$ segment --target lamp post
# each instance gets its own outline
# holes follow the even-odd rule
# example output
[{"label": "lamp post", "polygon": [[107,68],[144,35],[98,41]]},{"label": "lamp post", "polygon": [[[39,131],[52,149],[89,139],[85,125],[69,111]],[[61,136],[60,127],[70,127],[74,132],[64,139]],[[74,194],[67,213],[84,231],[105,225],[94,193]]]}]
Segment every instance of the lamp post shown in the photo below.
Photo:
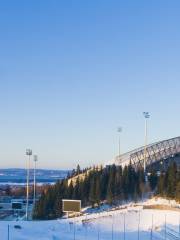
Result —
[{"label": "lamp post", "polygon": [[38,160],[38,156],[36,155],[34,155],[34,195],[33,202],[35,207],[36,197],[36,163]]},{"label": "lamp post", "polygon": [[27,177],[26,192],[26,220],[28,220],[28,212],[29,198],[29,182],[30,168],[30,158],[32,154],[32,150],[31,149],[27,149],[26,152],[27,157],[28,155],[27,170]]},{"label": "lamp post", "polygon": [[119,135],[118,144],[118,158],[120,162],[121,158],[120,159],[121,152],[121,137],[122,127],[118,127],[117,131]]},{"label": "lamp post", "polygon": [[145,120],[145,139],[144,154],[144,172],[146,172],[146,168],[147,154],[147,121],[150,117],[150,116],[149,112],[143,112],[143,113]]}]

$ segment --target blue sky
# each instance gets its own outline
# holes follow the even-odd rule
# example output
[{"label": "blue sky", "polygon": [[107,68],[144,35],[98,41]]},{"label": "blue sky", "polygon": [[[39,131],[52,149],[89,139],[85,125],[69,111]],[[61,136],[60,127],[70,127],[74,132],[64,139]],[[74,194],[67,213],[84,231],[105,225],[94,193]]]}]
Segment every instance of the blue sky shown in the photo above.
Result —
[{"label": "blue sky", "polygon": [[74,167],[79,163],[83,167],[108,161],[117,154],[117,127],[122,125],[122,148],[123,152],[143,145],[144,137],[144,121],[142,111],[148,111],[152,114],[149,123],[149,142],[178,136],[180,123],[179,103],[180,95],[180,74],[179,70],[180,54],[180,17],[179,13],[180,1],[146,1],[142,0],[122,1],[91,0],[61,1],[32,1],[0,1],[0,107],[1,111],[0,124],[0,167],[25,167],[25,149],[30,146],[39,157],[39,167],[65,169]]}]

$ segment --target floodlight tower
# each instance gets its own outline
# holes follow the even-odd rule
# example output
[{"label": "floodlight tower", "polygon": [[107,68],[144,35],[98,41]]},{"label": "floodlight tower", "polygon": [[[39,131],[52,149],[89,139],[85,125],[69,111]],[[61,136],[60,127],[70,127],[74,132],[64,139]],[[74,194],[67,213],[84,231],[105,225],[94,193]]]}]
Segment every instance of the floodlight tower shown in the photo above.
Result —
[{"label": "floodlight tower", "polygon": [[120,160],[121,150],[121,137],[122,127],[118,127],[117,131],[119,135],[118,144],[118,158],[120,162],[121,158]]},{"label": "floodlight tower", "polygon": [[33,202],[35,207],[36,197],[36,164],[38,160],[38,156],[36,155],[34,155],[34,195]]},{"label": "floodlight tower", "polygon": [[30,158],[32,154],[32,150],[31,149],[27,149],[26,152],[27,157],[28,155],[27,170],[27,178],[26,193],[26,220],[28,220],[28,212],[29,198],[29,182],[30,168]]},{"label": "floodlight tower", "polygon": [[143,113],[145,120],[145,138],[144,153],[144,172],[146,172],[146,168],[147,156],[147,141],[148,143],[147,136],[147,122],[150,117],[150,116],[149,112],[143,112]]}]

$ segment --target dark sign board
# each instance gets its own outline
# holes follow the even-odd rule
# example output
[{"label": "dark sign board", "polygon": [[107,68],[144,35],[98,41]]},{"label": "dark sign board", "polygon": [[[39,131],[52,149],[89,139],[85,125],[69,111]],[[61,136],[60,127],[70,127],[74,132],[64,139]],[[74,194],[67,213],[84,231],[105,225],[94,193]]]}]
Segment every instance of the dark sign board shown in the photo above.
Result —
[{"label": "dark sign board", "polygon": [[63,201],[62,199],[62,204],[63,212],[81,212],[81,200],[68,200],[64,199]]}]

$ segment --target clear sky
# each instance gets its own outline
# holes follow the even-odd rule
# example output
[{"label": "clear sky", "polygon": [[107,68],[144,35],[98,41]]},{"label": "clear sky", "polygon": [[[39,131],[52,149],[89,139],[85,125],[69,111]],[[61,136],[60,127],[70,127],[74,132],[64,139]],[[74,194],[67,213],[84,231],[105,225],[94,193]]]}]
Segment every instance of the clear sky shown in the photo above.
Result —
[{"label": "clear sky", "polygon": [[0,1],[0,123],[0,167],[25,167],[25,149],[29,147],[39,156],[39,167],[44,168],[71,169],[79,163],[83,167],[108,161],[116,155],[118,150],[118,141],[117,127],[122,125],[122,148],[124,152],[143,145],[144,139],[144,121],[142,111],[148,111],[152,114],[149,123],[149,142],[174,137],[180,135],[180,13],[180,1],[153,0],[149,1],[139,0],[116,1],[96,0],[63,0],[59,1],[35,0],[28,1],[20,0]]}]

